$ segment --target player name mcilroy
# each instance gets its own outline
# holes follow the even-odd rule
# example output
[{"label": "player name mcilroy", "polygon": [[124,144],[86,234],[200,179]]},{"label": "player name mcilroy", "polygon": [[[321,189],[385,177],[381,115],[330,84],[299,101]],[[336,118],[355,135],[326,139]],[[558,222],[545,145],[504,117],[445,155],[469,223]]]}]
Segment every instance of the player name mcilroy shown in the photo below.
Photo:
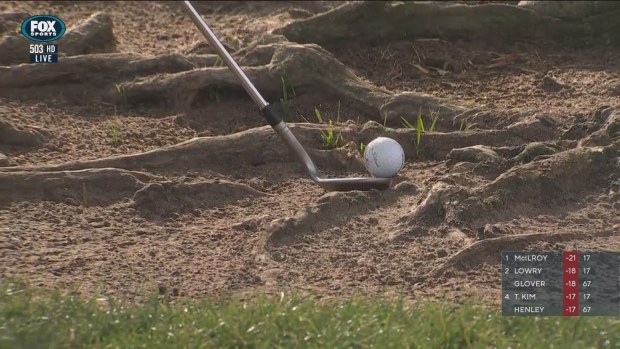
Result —
[{"label": "player name mcilroy", "polygon": [[515,306],[514,308],[514,312],[517,313],[543,313],[545,307],[543,306]]},{"label": "player name mcilroy", "polygon": [[537,262],[535,261],[541,262],[545,261],[546,263],[548,255],[544,254],[518,254],[514,255],[514,261],[529,262]]}]

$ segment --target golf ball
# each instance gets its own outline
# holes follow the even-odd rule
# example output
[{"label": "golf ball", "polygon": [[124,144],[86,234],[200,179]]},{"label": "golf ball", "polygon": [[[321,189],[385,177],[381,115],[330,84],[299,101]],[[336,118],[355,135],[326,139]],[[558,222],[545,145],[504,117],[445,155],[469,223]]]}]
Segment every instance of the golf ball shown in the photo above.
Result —
[{"label": "golf ball", "polygon": [[369,143],[366,147],[364,153],[365,164],[367,169],[374,177],[383,178],[390,178],[395,176],[405,163],[405,155],[403,149],[399,143],[393,139],[385,137],[378,137]]}]

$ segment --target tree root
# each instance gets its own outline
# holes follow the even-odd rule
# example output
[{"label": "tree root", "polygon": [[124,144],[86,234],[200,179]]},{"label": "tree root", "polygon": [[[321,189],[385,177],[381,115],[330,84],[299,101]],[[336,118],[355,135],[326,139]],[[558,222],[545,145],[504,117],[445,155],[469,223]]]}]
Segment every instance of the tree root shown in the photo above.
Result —
[{"label": "tree root", "polygon": [[603,126],[599,130],[595,131],[579,143],[583,146],[599,146],[609,144],[611,143],[613,139],[620,139],[620,111],[613,107],[609,107],[601,111],[600,116],[601,120],[605,120]]},{"label": "tree root", "polygon": [[[446,133],[428,133],[423,136],[420,148],[415,147],[415,131],[403,129],[397,130],[385,128],[374,122],[365,123],[360,130],[357,125],[349,123],[334,127],[334,132],[341,135],[349,146],[324,151],[320,133],[330,131],[330,126],[323,124],[289,124],[292,131],[304,146],[320,168],[327,168],[337,171],[356,171],[365,172],[358,149],[358,144],[367,143],[379,136],[392,137],[402,145],[407,157],[411,159],[426,159],[443,160],[448,153],[456,148],[480,144],[495,146],[518,146],[526,144],[532,140],[524,137],[529,134],[542,140],[554,137],[556,129],[536,119],[520,122],[501,130],[482,130]],[[270,127],[264,126],[225,136],[199,137],[178,144],[141,153],[117,156],[85,161],[78,161],[55,165],[49,165],[34,167],[21,167],[2,168],[1,171],[55,171],[110,167],[131,170],[173,169],[178,172],[191,168],[227,168],[241,164],[256,166],[266,163],[285,162],[297,162],[293,156]],[[224,159],[228,158],[238,159],[234,165]],[[300,164],[298,170],[303,171]]]},{"label": "tree root", "polygon": [[4,145],[21,146],[33,147],[40,146],[44,143],[49,134],[46,130],[32,126],[24,126],[14,125],[5,121],[0,121],[0,144]]},{"label": "tree root", "polygon": [[[116,48],[116,40],[113,33],[113,24],[110,16],[104,13],[99,12],[92,15],[77,26],[68,30],[66,34],[58,41],[54,42],[59,44],[59,55],[65,56],[69,56],[94,53],[99,53],[114,52]],[[6,36],[0,43],[0,50],[3,54],[0,57],[0,65],[10,65],[14,64],[27,63],[27,51],[25,51],[30,41],[20,33],[14,33]]]},{"label": "tree root", "polygon": [[422,134],[420,144],[416,145],[416,131],[407,129],[391,129],[374,122],[365,123],[358,135],[342,133],[349,139],[366,144],[378,136],[391,137],[400,143],[408,159],[421,159],[444,160],[447,155],[455,149],[473,146],[483,145],[492,147],[521,146],[531,142],[549,141],[557,138],[559,134],[557,126],[545,117],[535,116],[517,122],[499,130],[471,130],[459,132],[451,132],[447,133],[433,132]]},{"label": "tree root", "polygon": [[20,25],[25,19],[29,17],[29,13],[19,12],[5,12],[0,14],[0,35],[4,35],[7,32],[11,31],[20,26]]},{"label": "tree root", "polygon": [[[415,38],[441,38],[446,39],[455,38],[469,40],[508,41],[538,39],[593,38],[603,35],[608,36],[617,41],[620,37],[610,31],[610,26],[618,25],[610,23],[603,25],[593,21],[566,21],[537,14],[533,11],[515,6],[500,4],[465,5],[436,2],[356,2],[350,3],[313,17],[293,22],[273,32],[285,36],[291,41],[302,43],[315,43],[323,45],[348,40],[361,40],[376,43],[388,40],[399,40]],[[609,15],[598,19],[606,18],[606,22],[614,22]],[[350,28],[357,28],[353,32]]]},{"label": "tree root", "polygon": [[[0,171],[10,172],[19,171],[56,171],[111,167],[132,170],[146,170],[169,169],[181,172],[191,168],[207,168],[211,169],[236,168],[244,164],[250,166],[256,166],[266,163],[276,163],[297,161],[289,150],[284,146],[279,138],[270,127],[266,126],[224,136],[204,137],[194,138],[178,144],[161,148],[146,152],[127,155],[115,156],[93,160],[68,162],[63,164],[32,167],[14,167],[0,168]],[[363,170],[363,166],[358,158],[348,149],[321,150],[320,135],[321,130],[325,129],[326,125],[289,125],[292,131],[304,145],[319,167],[329,168],[338,171]],[[303,171],[299,163],[297,170]],[[234,163],[229,162],[230,158],[235,159]]]},{"label": "tree root", "polygon": [[316,204],[298,212],[295,216],[274,220],[271,225],[255,248],[255,252],[259,258],[269,259],[271,250],[280,246],[293,244],[300,241],[306,235],[322,231],[328,227],[336,225],[345,217],[348,219],[352,216],[363,214],[393,202],[400,192],[392,190],[382,192],[372,190],[365,192],[356,191],[348,192],[333,192],[327,193],[320,198]]},{"label": "tree root", "polygon": [[[56,88],[60,85],[71,83],[76,84],[88,84],[93,88],[98,88],[103,85],[154,74],[165,74],[191,70],[199,67],[214,66],[218,56],[210,55],[183,56],[179,54],[170,54],[147,58],[136,55],[118,53],[120,54],[93,54],[67,57],[57,64],[51,65],[22,65],[7,67],[0,67],[0,91],[21,88],[39,88],[43,85],[52,85]],[[118,95],[122,92],[115,90]]]},{"label": "tree root", "polygon": [[285,1],[271,1],[267,3],[248,3],[244,1],[211,1],[207,2],[197,2],[194,6],[198,12],[203,12],[216,10],[221,11],[257,14],[256,13],[268,12],[270,13],[278,9],[285,8],[292,8],[292,7],[309,11],[309,13],[314,14],[322,12],[334,6],[334,1],[297,1],[293,2]]},{"label": "tree root", "polygon": [[125,198],[129,198],[147,182],[157,177],[144,173],[111,168],[102,168],[100,169],[90,169],[75,171],[47,172],[27,172],[23,171],[6,173],[0,172],[0,205],[6,205],[12,202],[38,200],[63,202],[75,205],[82,205],[87,206],[108,204]]},{"label": "tree root", "polygon": [[520,1],[518,5],[520,7],[531,10],[539,15],[570,20],[577,20],[601,14],[610,11],[615,11],[620,10],[620,6],[616,2],[602,1],[565,1],[561,2],[551,1]]},{"label": "tree root", "polygon": [[449,270],[470,270],[482,264],[495,264],[501,262],[501,252],[507,250],[523,250],[534,244],[545,242],[548,243],[556,243],[580,239],[589,239],[613,236],[617,234],[612,227],[611,229],[588,234],[581,232],[576,232],[536,233],[501,236],[478,241],[466,247],[452,256],[444,263],[428,273],[426,277],[433,278],[441,276]]},{"label": "tree root", "polygon": [[[465,110],[449,104],[437,98],[428,95],[413,93],[397,95],[362,80],[348,68],[319,46],[313,45],[300,45],[289,43],[278,43],[267,45],[257,45],[254,51],[247,53],[246,60],[251,63],[262,62],[273,51],[270,63],[262,66],[251,66],[243,69],[255,85],[268,99],[277,100],[281,94],[283,80],[299,94],[312,90],[319,90],[352,100],[374,111],[378,120],[385,114],[392,117],[404,107],[420,109],[427,115],[430,111],[441,110],[446,117],[460,113]],[[133,103],[156,100],[163,100],[170,106],[183,109],[190,106],[200,91],[221,88],[235,88],[241,92],[241,85],[231,72],[223,68],[207,68],[164,76],[156,76],[148,79],[121,84],[128,102]],[[119,97],[112,93],[117,103]]]},{"label": "tree root", "polygon": [[[602,183],[609,180],[609,175],[618,171],[617,157],[620,152],[620,143],[615,143],[606,147],[578,148],[560,152],[543,160],[513,167],[488,184],[472,190],[441,182],[432,187],[425,199],[408,215],[402,219],[400,225],[391,235],[391,239],[397,240],[427,233],[430,228],[443,224],[469,227],[473,230],[490,222],[504,220],[517,214],[526,215],[540,212],[540,208],[562,204],[585,191],[592,191]],[[515,213],[514,206],[518,203],[521,211]],[[527,208],[533,212],[523,211],[524,202]]]},{"label": "tree root", "polygon": [[[237,78],[225,67],[212,67],[218,61],[215,55],[185,57],[178,55],[169,55],[146,59],[127,55],[89,55],[66,58],[52,67],[36,65],[26,65],[11,67],[0,67],[0,94],[24,95],[18,88],[37,88],[37,97],[42,98],[42,85],[48,85],[51,93],[55,93],[55,97],[62,95],[70,95],[73,90],[96,90],[91,95],[75,94],[83,103],[90,99],[103,100],[118,104],[162,103],[172,108],[187,110],[202,93],[219,89],[232,89],[243,93],[242,87]],[[262,63],[269,59],[268,63],[256,66],[245,66],[244,72],[268,100],[278,100],[281,96],[283,83],[295,89],[297,95],[312,91],[319,91],[353,101],[368,110],[379,121],[396,118],[405,110],[420,110],[424,116],[429,117],[431,113],[440,112],[441,122],[463,113],[465,109],[429,95],[418,93],[405,93],[397,94],[376,86],[360,78],[328,52],[316,45],[301,45],[281,41],[282,37],[270,36],[263,41],[272,43],[263,46],[259,41],[253,49],[244,55],[242,60],[251,64]],[[63,85],[71,84],[71,90],[64,91]]]},{"label": "tree root", "polygon": [[494,151],[491,147],[480,145],[454,149],[447,154],[447,166],[450,167],[455,163],[464,162],[478,163],[491,164],[498,164],[502,162],[503,158]]},{"label": "tree root", "polygon": [[217,180],[209,182],[182,183],[176,182],[160,182],[150,183],[136,192],[133,198],[137,211],[141,214],[147,216],[154,216],[167,217],[174,213],[180,213],[190,209],[203,208],[207,208],[229,204],[242,199],[265,196],[266,194],[256,190],[244,184]]},{"label": "tree root", "polygon": [[[427,275],[428,278],[435,278],[441,276],[449,270],[470,270],[481,264],[492,264],[499,263],[501,259],[501,252],[507,250],[522,250],[534,244],[543,242],[554,243],[573,240],[580,238],[584,238],[586,234],[575,232],[566,232],[562,233],[537,233],[513,235],[504,236],[482,240],[474,243],[458,252],[438,267],[430,271]],[[597,234],[597,236],[608,236],[613,234],[608,233],[606,234]],[[588,239],[593,236],[587,235]]]}]

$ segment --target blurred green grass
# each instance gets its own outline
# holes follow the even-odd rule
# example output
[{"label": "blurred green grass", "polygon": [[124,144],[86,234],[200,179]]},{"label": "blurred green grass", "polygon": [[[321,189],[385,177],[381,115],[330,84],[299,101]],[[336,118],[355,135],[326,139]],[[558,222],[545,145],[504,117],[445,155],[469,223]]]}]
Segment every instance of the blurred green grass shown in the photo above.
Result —
[{"label": "blurred green grass", "polygon": [[618,348],[620,344],[620,320],[616,318],[552,318],[501,317],[497,309],[471,305],[453,305],[428,302],[414,306],[402,301],[365,298],[326,302],[307,297],[271,297],[256,295],[251,302],[232,298],[217,300],[210,299],[169,302],[156,295],[141,304],[122,305],[109,301],[86,300],[74,295],[61,295],[57,292],[44,294],[36,293],[21,283],[1,281],[0,310],[0,348],[224,348],[426,348]]}]

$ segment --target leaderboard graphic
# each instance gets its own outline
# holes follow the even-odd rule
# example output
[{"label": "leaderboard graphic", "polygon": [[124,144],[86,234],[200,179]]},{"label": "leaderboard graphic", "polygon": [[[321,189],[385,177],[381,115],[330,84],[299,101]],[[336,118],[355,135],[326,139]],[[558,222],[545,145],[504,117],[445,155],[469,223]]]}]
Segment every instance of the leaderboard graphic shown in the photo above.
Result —
[{"label": "leaderboard graphic", "polygon": [[584,251],[542,252],[511,252],[502,252],[502,312],[504,316],[620,316],[620,252]]}]

